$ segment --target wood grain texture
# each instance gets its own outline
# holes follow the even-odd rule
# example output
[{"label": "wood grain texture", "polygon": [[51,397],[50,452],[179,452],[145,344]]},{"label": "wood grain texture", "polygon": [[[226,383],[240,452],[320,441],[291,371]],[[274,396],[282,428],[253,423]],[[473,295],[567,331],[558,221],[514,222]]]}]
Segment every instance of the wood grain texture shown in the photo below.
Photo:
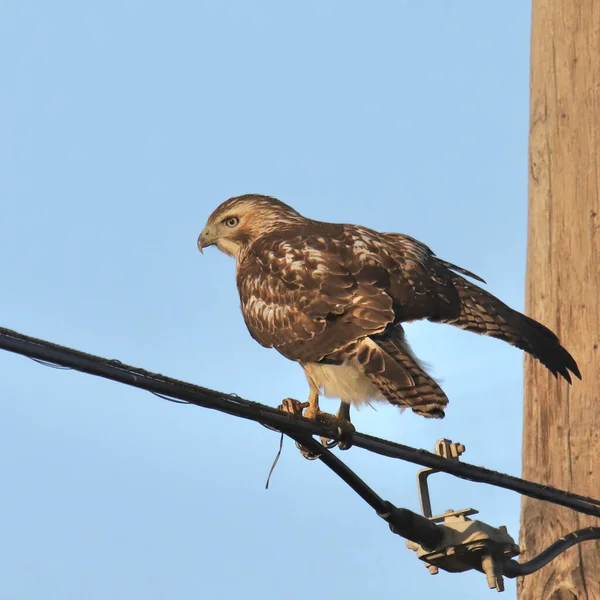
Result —
[{"label": "wood grain texture", "polygon": [[[526,313],[555,331],[579,364],[583,379],[570,385],[553,377],[535,361],[526,356],[523,449],[523,478],[600,498],[600,92],[600,0],[534,0],[531,48],[531,88],[529,174],[529,231],[527,267]],[[600,600],[600,542],[586,542],[567,551],[545,568],[518,581],[519,600]],[[520,541],[526,561],[569,531],[590,525],[599,525],[598,520],[546,503],[523,498]]]}]

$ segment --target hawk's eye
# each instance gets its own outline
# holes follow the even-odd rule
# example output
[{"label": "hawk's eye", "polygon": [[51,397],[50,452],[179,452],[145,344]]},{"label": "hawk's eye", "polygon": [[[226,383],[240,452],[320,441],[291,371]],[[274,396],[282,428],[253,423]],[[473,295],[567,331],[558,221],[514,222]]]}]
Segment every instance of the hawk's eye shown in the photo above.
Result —
[{"label": "hawk's eye", "polygon": [[239,218],[234,216],[232,216],[227,218],[223,221],[227,227],[235,227],[239,222]]}]

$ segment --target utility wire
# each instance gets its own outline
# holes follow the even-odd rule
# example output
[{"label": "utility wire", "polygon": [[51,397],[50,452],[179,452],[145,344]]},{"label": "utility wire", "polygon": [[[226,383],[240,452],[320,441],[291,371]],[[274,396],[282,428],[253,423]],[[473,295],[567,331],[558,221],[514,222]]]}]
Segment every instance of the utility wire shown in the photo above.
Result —
[{"label": "utility wire", "polygon": [[[311,452],[343,480],[388,523],[392,532],[414,542],[427,549],[435,548],[444,541],[444,527],[421,515],[404,508],[399,508],[381,498],[363,481],[330,451],[312,438],[285,432]],[[502,574],[510,578],[529,575],[541,569],[569,548],[585,541],[600,539],[600,527],[588,527],[567,534],[527,562],[521,563],[513,559],[507,559],[502,564]],[[483,572],[482,568],[473,563],[472,567]]]},{"label": "utility wire", "polygon": [[534,558],[524,563],[519,563],[513,559],[506,561],[503,565],[503,575],[510,578],[528,575],[542,568],[563,552],[576,544],[589,540],[600,539],[600,527],[590,527],[574,531],[562,537]]},{"label": "utility wire", "polygon": [[[301,439],[306,441],[314,435],[333,439],[337,433],[325,425],[311,420],[293,418],[277,409],[232,395],[212,390],[124,364],[117,360],[110,360],[21,334],[5,328],[0,328],[0,348],[38,360],[69,368],[147,390],[165,399],[197,405],[265,424],[282,432],[297,440]],[[595,499],[535,483],[460,461],[449,460],[421,449],[417,449],[356,432],[353,438],[353,445],[384,456],[404,460],[467,480],[491,485],[514,491],[527,496],[560,505],[585,514],[600,517],[600,500]]]},{"label": "utility wire", "polygon": [[[444,539],[444,527],[423,516],[384,500],[328,449],[314,439],[313,435],[332,437],[333,433],[319,423],[311,421],[294,419],[282,412],[263,405],[142,370],[117,361],[105,359],[0,328],[0,348],[24,355],[45,366],[76,370],[100,376],[147,390],[159,397],[173,402],[203,406],[259,422],[290,437],[321,461],[344,481],[388,523],[392,532],[418,544],[423,548],[436,548]],[[441,458],[423,450],[419,450],[356,433],[355,445],[391,457],[404,459],[470,480],[484,482],[569,507],[584,513],[600,516],[600,501],[558,490],[464,463]],[[570,547],[587,540],[600,539],[600,527],[588,527],[568,534],[526,563],[510,560],[504,561],[501,571],[510,578],[527,575],[537,571]],[[466,472],[455,472],[458,465],[467,468]],[[482,570],[476,563],[471,567]]]}]

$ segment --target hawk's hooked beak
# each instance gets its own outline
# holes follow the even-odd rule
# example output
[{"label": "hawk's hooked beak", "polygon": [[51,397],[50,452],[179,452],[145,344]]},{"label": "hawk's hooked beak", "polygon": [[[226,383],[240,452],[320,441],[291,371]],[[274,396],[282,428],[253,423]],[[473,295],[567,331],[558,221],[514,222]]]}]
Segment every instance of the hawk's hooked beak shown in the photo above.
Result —
[{"label": "hawk's hooked beak", "polygon": [[203,254],[203,249],[216,243],[216,241],[210,234],[208,228],[205,228],[201,233],[198,238],[198,243],[197,241],[199,251]]}]

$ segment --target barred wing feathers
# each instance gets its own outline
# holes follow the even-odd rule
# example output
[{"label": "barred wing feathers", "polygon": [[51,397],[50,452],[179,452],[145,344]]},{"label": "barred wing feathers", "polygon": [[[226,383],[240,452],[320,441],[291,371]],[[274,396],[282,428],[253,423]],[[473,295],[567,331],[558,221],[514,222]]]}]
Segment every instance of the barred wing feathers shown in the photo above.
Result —
[{"label": "barred wing feathers", "polygon": [[581,374],[574,359],[561,344],[557,336],[545,326],[508,306],[491,294],[456,273],[460,273],[483,282],[481,278],[468,271],[439,259],[425,246],[419,242],[401,234],[384,234],[396,246],[414,245],[421,248],[421,252],[429,255],[429,261],[434,261],[445,270],[452,286],[458,296],[458,304],[453,306],[455,314],[423,314],[422,317],[434,322],[447,323],[475,333],[486,335],[502,340],[531,354],[543,364],[556,376],[560,375],[571,384],[571,373],[581,379]]},{"label": "barred wing feathers", "polygon": [[[382,393],[390,403],[402,407],[410,406],[415,413],[427,417],[444,418],[444,407],[449,403],[445,394],[436,382],[428,375],[414,355],[405,340],[403,328],[399,324],[389,328],[384,334],[361,341],[357,358],[360,363],[363,352],[370,355],[378,353],[383,357],[381,361],[371,359],[364,364],[364,372],[371,381]],[[377,368],[379,364],[384,368]]]},{"label": "barred wing feathers", "polygon": [[540,323],[512,309],[484,290],[459,276],[455,276],[454,283],[461,300],[461,310],[458,316],[448,319],[430,319],[451,324],[466,330],[500,339],[527,352],[536,358],[556,376],[560,375],[571,384],[571,372],[581,380],[581,375],[575,360],[561,344],[558,337],[550,330]]}]

